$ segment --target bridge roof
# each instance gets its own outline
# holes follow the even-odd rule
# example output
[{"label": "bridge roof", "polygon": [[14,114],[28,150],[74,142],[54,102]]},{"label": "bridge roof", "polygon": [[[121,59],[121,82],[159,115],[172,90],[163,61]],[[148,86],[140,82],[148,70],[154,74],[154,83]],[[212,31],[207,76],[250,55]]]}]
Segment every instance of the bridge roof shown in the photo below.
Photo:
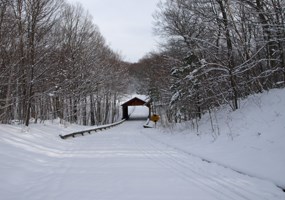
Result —
[{"label": "bridge roof", "polygon": [[121,106],[125,107],[123,106],[149,106],[149,101],[145,101],[137,97],[135,97],[131,99],[121,105]]}]

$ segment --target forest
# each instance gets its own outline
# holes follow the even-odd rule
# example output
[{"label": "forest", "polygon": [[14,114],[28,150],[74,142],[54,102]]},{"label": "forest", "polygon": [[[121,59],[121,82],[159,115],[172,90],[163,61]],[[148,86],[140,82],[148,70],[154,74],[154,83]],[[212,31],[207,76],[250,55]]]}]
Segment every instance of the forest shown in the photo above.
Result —
[{"label": "forest", "polygon": [[79,4],[73,5],[61,0],[0,0],[0,123],[19,123],[28,126],[31,121],[35,123],[59,118],[62,122],[76,123],[84,125],[99,125],[114,122],[119,118],[118,105],[120,96],[125,93],[127,74],[126,64],[121,60],[120,55],[109,48],[100,32],[98,27],[93,23],[92,18]]},{"label": "forest", "polygon": [[140,94],[146,94],[152,98],[154,111],[161,115],[163,124],[190,121],[196,124],[204,113],[212,114],[221,105],[229,105],[233,111],[240,108],[240,101],[249,95],[263,92],[275,88],[284,88],[285,81],[285,0],[166,0],[159,3],[153,16],[154,22],[154,32],[160,39],[160,49],[149,53],[136,63],[125,63],[121,56],[110,48],[89,14],[80,4],[73,5],[62,0],[0,0],[0,123],[19,123],[28,126],[31,121],[37,123],[45,120],[60,119],[63,123],[67,122],[85,125],[97,125],[110,123],[120,119],[120,100],[132,87]]},{"label": "forest", "polygon": [[267,91],[274,88],[284,88],[285,82],[285,0],[171,0],[167,0],[159,4],[154,16],[155,24],[154,32],[162,39],[160,51],[149,53],[131,68],[130,73],[141,83],[139,91],[150,95],[154,101],[155,110],[162,115],[164,124],[171,122],[177,123],[190,120],[195,127],[203,114],[207,113],[211,117],[217,108],[223,105],[229,105],[232,111],[239,109],[241,100],[250,95]]}]

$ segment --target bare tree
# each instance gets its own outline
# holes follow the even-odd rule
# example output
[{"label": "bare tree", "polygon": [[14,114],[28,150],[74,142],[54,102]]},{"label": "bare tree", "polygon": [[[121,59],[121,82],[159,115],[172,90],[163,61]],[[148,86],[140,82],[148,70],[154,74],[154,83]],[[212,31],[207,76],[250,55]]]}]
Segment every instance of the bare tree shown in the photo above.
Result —
[{"label": "bare tree", "polygon": [[[179,115],[189,113],[190,118],[201,117],[202,113],[216,106],[227,103],[231,106],[233,110],[238,109],[239,105],[238,99],[253,93],[276,87],[284,86],[284,11],[284,1],[275,0],[259,0],[255,1],[239,0],[232,1],[226,0],[178,0],[172,1],[168,0],[160,4],[157,11],[154,16],[156,21],[155,32],[159,35],[164,38],[166,42],[162,46],[163,51],[169,56],[169,63],[173,63],[172,72],[174,82],[172,85],[172,107]],[[193,63],[193,59],[189,62],[191,55],[195,56],[197,61]]]},{"label": "bare tree", "polygon": [[91,16],[84,10],[80,4],[72,5],[59,0],[2,0],[0,10],[0,56],[0,77],[0,122],[8,123],[16,119],[28,126],[32,118],[34,121],[60,118],[62,122],[67,121],[87,125],[113,122],[119,118],[118,106],[118,100],[126,87],[126,68],[119,55],[111,50],[106,44],[104,38],[98,30],[97,26],[93,24]]}]

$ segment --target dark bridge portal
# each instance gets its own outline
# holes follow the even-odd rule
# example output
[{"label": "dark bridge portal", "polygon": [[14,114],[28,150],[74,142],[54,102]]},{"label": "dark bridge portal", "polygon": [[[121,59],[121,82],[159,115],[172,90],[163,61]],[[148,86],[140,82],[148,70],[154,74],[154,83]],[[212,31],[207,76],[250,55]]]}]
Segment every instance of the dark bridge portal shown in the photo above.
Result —
[{"label": "dark bridge portal", "polygon": [[150,101],[146,102],[136,97],[134,97],[134,98],[128,101],[121,105],[122,107],[123,119],[127,119],[127,120],[129,119],[128,108],[130,106],[147,106],[149,109],[149,116],[147,117],[150,117],[151,113]]}]

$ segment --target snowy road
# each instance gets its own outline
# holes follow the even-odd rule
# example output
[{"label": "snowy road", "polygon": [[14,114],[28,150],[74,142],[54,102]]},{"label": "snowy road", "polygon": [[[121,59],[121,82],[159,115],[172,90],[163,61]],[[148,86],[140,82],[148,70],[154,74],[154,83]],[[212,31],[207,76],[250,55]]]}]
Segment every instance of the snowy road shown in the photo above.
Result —
[{"label": "snowy road", "polygon": [[[224,168],[215,164],[211,164],[152,139],[151,134],[155,134],[155,129],[146,129],[142,128],[143,121],[128,121],[117,127],[98,133],[74,139],[50,142],[50,146],[37,146],[28,140],[14,141],[21,150],[14,155],[7,156],[5,166],[1,163],[1,168],[5,169],[7,173],[1,175],[6,182],[0,184],[0,194],[7,200],[78,200],[135,200],[191,200],[266,200],[278,200],[285,199],[284,193],[271,183],[239,174],[229,169]],[[9,165],[14,163],[14,159],[18,159],[18,170],[9,172]],[[23,149],[27,150],[26,154]]]}]

